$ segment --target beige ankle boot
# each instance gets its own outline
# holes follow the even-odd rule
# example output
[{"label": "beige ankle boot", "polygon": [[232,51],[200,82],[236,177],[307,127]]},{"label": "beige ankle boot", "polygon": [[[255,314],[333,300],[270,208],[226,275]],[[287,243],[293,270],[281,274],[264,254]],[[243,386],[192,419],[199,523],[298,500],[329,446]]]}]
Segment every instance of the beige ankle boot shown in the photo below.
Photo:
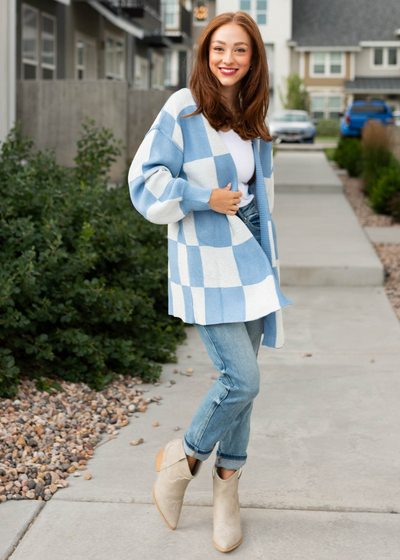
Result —
[{"label": "beige ankle boot", "polygon": [[179,520],[185,492],[190,481],[197,477],[200,471],[202,464],[202,460],[197,460],[191,472],[185,451],[184,451],[182,439],[173,439],[157,454],[156,461],[156,470],[159,474],[156,482],[153,487],[153,497],[156,505],[163,519],[172,530],[176,529]]},{"label": "beige ankle boot", "polygon": [[213,498],[214,510],[213,515],[214,519],[213,534],[213,543],[219,551],[227,552],[235,548],[241,544],[242,540],[239,499],[238,492],[238,482],[242,472],[242,467],[235,471],[228,479],[224,480],[220,478],[217,467],[213,465]]}]

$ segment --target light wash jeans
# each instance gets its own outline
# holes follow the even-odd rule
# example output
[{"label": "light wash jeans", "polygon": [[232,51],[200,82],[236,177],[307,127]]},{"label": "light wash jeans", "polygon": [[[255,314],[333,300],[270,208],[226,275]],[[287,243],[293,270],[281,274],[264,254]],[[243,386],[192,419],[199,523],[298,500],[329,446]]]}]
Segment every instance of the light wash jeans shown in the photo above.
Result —
[{"label": "light wash jeans", "polygon": [[[247,449],[250,433],[250,420],[254,398],[258,395],[260,384],[260,376],[257,358],[263,330],[263,317],[252,321],[206,325],[195,324],[215,368],[221,373],[200,404],[183,439],[183,446],[186,454],[203,461],[209,457],[218,441],[215,465],[236,470],[247,461]],[[237,213],[260,243],[260,225],[258,212],[253,200],[247,205],[238,209]]]}]

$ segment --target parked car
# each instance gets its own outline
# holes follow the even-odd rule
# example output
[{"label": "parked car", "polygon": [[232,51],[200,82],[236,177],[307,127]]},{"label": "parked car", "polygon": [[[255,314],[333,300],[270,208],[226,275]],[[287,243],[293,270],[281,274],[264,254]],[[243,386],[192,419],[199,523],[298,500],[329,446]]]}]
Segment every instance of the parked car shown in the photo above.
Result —
[{"label": "parked car", "polygon": [[400,111],[398,110],[394,111],[393,112],[394,123],[396,126],[400,126]]},{"label": "parked car", "polygon": [[378,100],[368,101],[363,100],[361,101],[355,101],[349,104],[341,120],[340,129],[341,138],[349,137],[360,137],[362,129],[368,120],[379,120],[386,125],[393,124],[394,120],[393,115],[388,105],[383,101]]},{"label": "parked car", "polygon": [[270,134],[280,142],[302,142],[313,143],[316,130],[314,125],[306,111],[298,110],[281,110],[274,113],[270,122]]}]

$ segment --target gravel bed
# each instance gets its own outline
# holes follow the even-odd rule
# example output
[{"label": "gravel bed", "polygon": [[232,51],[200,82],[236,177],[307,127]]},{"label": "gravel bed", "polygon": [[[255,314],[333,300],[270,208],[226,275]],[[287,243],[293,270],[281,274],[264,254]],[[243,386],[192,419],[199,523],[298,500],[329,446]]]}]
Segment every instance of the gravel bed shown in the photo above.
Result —
[{"label": "gravel bed", "polygon": [[390,302],[399,320],[400,320],[400,244],[386,243],[372,243],[384,267],[385,271],[384,288],[388,296]]},{"label": "gravel bed", "polygon": [[359,178],[354,178],[341,175],[339,177],[343,183],[344,187],[344,193],[357,216],[362,227],[400,227],[400,223],[396,222],[391,216],[380,214],[376,214],[373,209],[368,206],[368,200],[363,191],[364,181]]},{"label": "gravel bed", "polygon": [[[88,463],[104,434],[109,437],[101,445],[118,436],[119,429],[129,424],[129,418],[137,413],[144,413],[149,403],[154,402],[160,404],[161,396],[146,399],[143,394],[150,389],[142,387],[142,380],[136,377],[118,375],[103,391],[94,391],[84,383],[59,382],[63,390],[49,392],[36,390],[33,380],[22,380],[18,387],[19,391],[15,399],[0,399],[0,504],[9,500],[49,500],[58,489],[68,487],[68,475],[80,476],[90,480],[91,476],[87,471]],[[135,445],[144,441],[141,439],[130,444]],[[160,381],[153,385],[159,385]]]}]

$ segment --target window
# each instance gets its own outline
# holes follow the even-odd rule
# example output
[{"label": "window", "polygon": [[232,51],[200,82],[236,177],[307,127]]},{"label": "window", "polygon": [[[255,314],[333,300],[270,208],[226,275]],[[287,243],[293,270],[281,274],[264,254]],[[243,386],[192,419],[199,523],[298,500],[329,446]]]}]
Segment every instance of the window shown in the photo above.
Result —
[{"label": "window", "polygon": [[331,52],[311,52],[311,68],[310,73],[311,77],[317,77],[321,76],[330,77],[343,77],[344,73],[344,53],[340,51],[335,51]]},{"label": "window", "polygon": [[207,0],[199,1],[194,1],[193,12],[194,19],[193,20],[195,25],[204,24],[208,23],[209,19],[209,1]]},{"label": "window", "polygon": [[136,89],[143,89],[147,90],[149,87],[149,61],[148,59],[138,55],[135,55],[135,76],[134,85]]},{"label": "window", "polygon": [[106,38],[106,79],[124,79],[124,45],[122,40],[108,36]]},{"label": "window", "polygon": [[179,4],[178,0],[165,0],[165,23],[166,29],[179,29]]},{"label": "window", "polygon": [[397,47],[378,47],[371,49],[372,55],[372,60],[371,67],[378,69],[382,69],[399,68],[399,55]]},{"label": "window", "polygon": [[154,52],[152,54],[152,63],[153,61],[152,70],[152,87],[155,89],[164,89],[164,57],[161,55]]},{"label": "window", "polygon": [[328,98],[328,109],[329,117],[327,118],[334,119],[338,119],[340,118],[341,108],[341,98],[342,97],[338,96],[336,97],[332,96]]},{"label": "window", "polygon": [[388,66],[397,66],[398,53],[396,48],[389,48],[388,51]]},{"label": "window", "polygon": [[31,79],[36,80],[38,77],[37,71],[38,67],[38,11],[30,6],[24,5],[22,7],[22,79],[26,80]]},{"label": "window", "polygon": [[267,0],[239,0],[239,9],[246,12],[251,15],[258,25],[267,25]]},{"label": "window", "polygon": [[342,97],[337,95],[330,95],[326,96],[320,95],[312,95],[311,98],[311,110],[312,118],[318,119],[322,118],[335,119],[339,119],[342,108]]},{"label": "window", "polygon": [[76,55],[76,79],[81,80],[92,80],[97,79],[97,61],[96,40],[79,32],[75,33]]},{"label": "window", "polygon": [[374,65],[379,66],[383,66],[383,52],[384,52],[382,48],[376,48],[378,49],[374,49]]},{"label": "window", "polygon": [[316,74],[320,74],[325,75],[325,70],[326,72],[325,65],[326,53],[322,52],[321,54],[317,52],[312,54],[313,60],[313,73]]},{"label": "window", "polygon": [[312,96],[311,101],[311,109],[312,117],[315,118],[324,118],[325,112],[325,98],[321,96]]},{"label": "window", "polygon": [[340,52],[331,52],[330,55],[330,74],[341,74],[342,72],[342,53]]},{"label": "window", "polygon": [[21,47],[22,59],[22,65],[21,76],[23,80],[51,79],[55,79],[56,75],[56,18],[26,4],[22,4],[22,43]]},{"label": "window", "polygon": [[165,52],[164,65],[164,82],[165,86],[172,86],[172,51],[170,50],[166,50]]},{"label": "window", "polygon": [[257,0],[256,3],[256,23],[260,25],[264,25],[267,24],[267,0]]},{"label": "window", "polygon": [[56,61],[56,49],[55,26],[55,18],[46,14],[42,14],[42,19],[41,56],[42,78],[45,79],[55,79]]}]

